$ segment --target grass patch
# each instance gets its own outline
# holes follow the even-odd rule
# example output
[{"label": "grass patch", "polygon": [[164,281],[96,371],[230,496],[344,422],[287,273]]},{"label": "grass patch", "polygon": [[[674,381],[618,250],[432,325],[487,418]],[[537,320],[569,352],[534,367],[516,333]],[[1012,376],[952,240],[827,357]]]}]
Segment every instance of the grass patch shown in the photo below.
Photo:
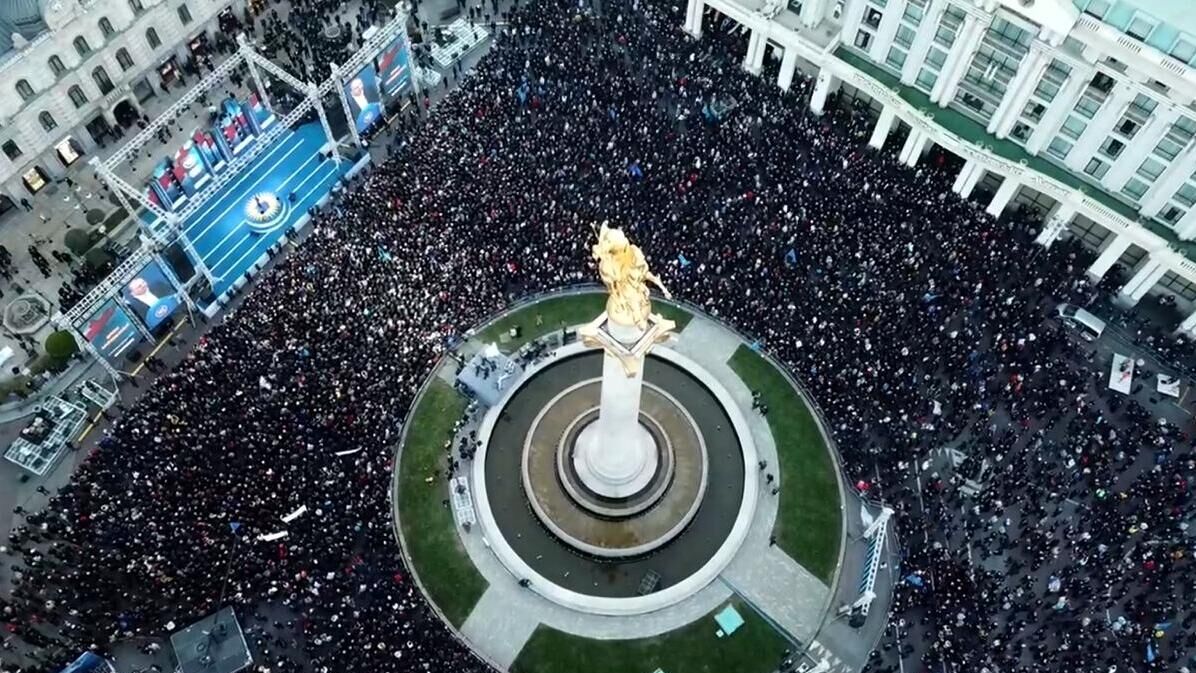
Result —
[{"label": "grass patch", "polygon": [[[606,293],[597,291],[592,293],[574,294],[555,297],[521,308],[494,322],[478,332],[476,338],[486,343],[496,342],[504,352],[515,351],[525,343],[565,327],[589,322],[605,309]],[[652,309],[677,324],[676,330],[682,329],[692,317],[690,313],[673,305],[654,300]],[[520,335],[504,343],[499,339],[516,327],[520,329]]]},{"label": "grass patch", "polygon": [[[438,379],[430,384],[412,415],[401,456],[398,490],[399,514],[407,549],[419,578],[430,597],[453,624],[460,627],[488,586],[469,558],[458,537],[452,512],[441,504],[449,495],[443,478],[445,463],[444,441],[450,439],[453,425],[463,414],[466,401],[446,383]],[[429,484],[426,480],[440,469],[442,477]]]},{"label": "grass patch", "polygon": [[734,599],[736,607],[745,619],[745,624],[728,638],[716,638],[716,626],[712,613],[685,627],[654,637],[631,640],[593,640],[572,635],[544,626],[538,626],[510,669],[512,673],[649,673],[659,668],[667,673],[771,673],[779,667],[781,655],[791,645],[774,628],[751,609]]},{"label": "grass patch", "polygon": [[841,523],[840,498],[835,467],[812,413],[787,379],[767,360],[746,346],[740,346],[728,363],[751,390],[760,392],[770,412],[766,417],[777,446],[782,478],[778,516],[774,529],[778,546],[804,567],[830,585],[838,562]]}]

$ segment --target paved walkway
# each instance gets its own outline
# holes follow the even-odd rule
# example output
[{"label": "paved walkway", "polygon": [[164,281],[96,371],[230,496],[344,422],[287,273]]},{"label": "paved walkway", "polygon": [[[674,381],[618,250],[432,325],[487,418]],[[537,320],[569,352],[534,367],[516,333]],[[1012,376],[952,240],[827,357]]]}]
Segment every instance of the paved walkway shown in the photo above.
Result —
[{"label": "paved walkway", "polygon": [[[472,646],[505,670],[512,664],[537,627],[542,624],[569,633],[597,639],[637,639],[675,630],[707,615],[737,593],[772,622],[802,642],[808,642],[818,627],[826,609],[830,588],[768,542],[777,513],[777,500],[763,488],[748,536],[742,548],[719,579],[676,606],[654,613],[632,617],[607,617],[568,610],[519,585],[490,549],[479,528],[461,535],[467,553],[490,585],[460,630]],[[760,458],[777,465],[776,447],[766,420],[751,411],[751,392],[729,366],[728,361],[742,342],[736,334],[712,321],[696,316],[668,346],[698,363],[727,388],[746,417]],[[470,466],[462,465],[462,473],[470,473]],[[760,472],[751,476],[763,480]]]},{"label": "paved walkway", "polygon": [[[827,607],[830,588],[778,548],[767,543],[777,516],[778,500],[763,483],[763,475],[757,471],[754,476],[762,481],[761,494],[755,514],[755,519],[742,548],[721,576],[723,581],[772,621],[801,642],[808,642],[817,630]],[[779,463],[774,439],[765,418],[751,410],[751,392],[727,362],[742,342],[736,334],[711,320],[695,317],[683,331],[674,347],[705,367],[730,393],[745,414],[760,458],[768,463],[771,472]]]}]

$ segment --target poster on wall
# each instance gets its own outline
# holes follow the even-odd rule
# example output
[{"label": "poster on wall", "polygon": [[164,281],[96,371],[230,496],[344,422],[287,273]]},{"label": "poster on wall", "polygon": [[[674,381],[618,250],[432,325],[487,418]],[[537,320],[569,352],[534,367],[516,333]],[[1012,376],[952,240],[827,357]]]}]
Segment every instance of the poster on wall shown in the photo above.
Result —
[{"label": "poster on wall", "polygon": [[92,315],[84,325],[81,331],[85,339],[92,345],[96,352],[115,368],[120,368],[124,356],[142,340],[142,333],[137,330],[127,312],[117,304],[115,298],[108,298]]},{"label": "poster on wall", "polygon": [[382,108],[377,75],[372,64],[367,64],[351,79],[345,85],[345,93],[348,100],[355,127],[359,133],[368,129],[382,117]]},{"label": "poster on wall", "polygon": [[122,287],[121,294],[129,308],[151,331],[163,324],[179,307],[181,302],[174,284],[169,280],[157,261],[151,261],[132,279]]},{"label": "poster on wall", "polygon": [[408,92],[411,88],[411,79],[410,58],[406,35],[400,35],[393,40],[389,46],[379,54],[377,62],[377,70],[382,91],[388,99]]}]

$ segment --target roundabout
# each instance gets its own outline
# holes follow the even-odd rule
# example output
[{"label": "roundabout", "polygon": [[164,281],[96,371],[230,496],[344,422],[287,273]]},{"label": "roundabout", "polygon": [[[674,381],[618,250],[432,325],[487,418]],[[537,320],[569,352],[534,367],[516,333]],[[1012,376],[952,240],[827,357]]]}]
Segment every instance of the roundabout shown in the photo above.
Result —
[{"label": "roundabout", "polygon": [[[403,431],[395,478],[396,534],[417,584],[462,638],[500,669],[530,673],[639,670],[639,660],[615,664],[638,648],[667,671],[692,660],[692,671],[707,671],[723,648],[717,639],[694,650],[719,630],[712,617],[730,610],[740,617],[751,640],[743,673],[772,672],[780,652],[811,641],[827,619],[838,578],[844,527],[840,485],[824,434],[794,389],[783,400],[753,366],[764,361],[739,336],[713,321],[668,304],[649,305],[646,288],[627,301],[614,282],[608,296],[581,295],[547,298],[478,328],[460,349],[461,365],[443,364],[427,383]],[[521,365],[498,378],[512,381],[486,404],[466,398],[461,371],[475,367],[498,372],[499,362],[486,363],[499,348]],[[773,435],[774,423],[755,410],[751,400],[764,389],[775,415],[806,423],[801,429],[785,428],[799,443]],[[461,464],[450,485],[437,485],[439,467],[458,457]],[[605,664],[586,665],[591,653]],[[783,497],[777,484],[793,485]],[[650,277],[642,263],[639,279]]]}]

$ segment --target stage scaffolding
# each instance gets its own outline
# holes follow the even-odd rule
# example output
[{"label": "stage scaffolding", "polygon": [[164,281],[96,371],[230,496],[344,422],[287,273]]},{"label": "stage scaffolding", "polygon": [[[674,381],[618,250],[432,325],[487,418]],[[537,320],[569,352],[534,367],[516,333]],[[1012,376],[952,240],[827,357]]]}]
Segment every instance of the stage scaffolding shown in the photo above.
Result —
[{"label": "stage scaffolding", "polygon": [[[164,270],[170,270],[159,254],[175,242],[184,249],[194,265],[195,273],[185,283],[170,273],[170,280],[179,289],[191,316],[197,309],[188,292],[202,276],[213,288],[218,281],[183,230],[183,224],[224,187],[234,180],[258,157],[314,108],[319,118],[332,157],[338,165],[344,160],[337,140],[333,135],[322,101],[327,95],[338,95],[345,114],[353,146],[362,147],[344,89],[345,79],[376,58],[380,51],[400,36],[406,37],[407,7],[399,4],[395,17],[381,27],[366,31],[364,44],[342,66],[333,65],[330,77],[319,84],[304,82],[258,52],[243,34],[237,37],[237,51],[105,160],[91,159],[89,164],[112,191],[119,203],[131,216],[140,218],[139,207],[153,215],[152,221],[140,220],[141,246],[121,262],[112,272],[70,309],[57,313],[52,320],[59,328],[71,331],[82,349],[88,351],[117,382],[124,373],[107,361],[83,335],[80,328],[107,299],[118,297],[123,286],[134,278],[147,264],[158,261]],[[198,191],[177,211],[171,211],[152,201],[144,187],[139,189],[116,173],[121,165],[157,136],[158,132],[189,111],[190,106],[207,92],[215,90],[243,64],[247,68],[263,105],[274,113],[276,120],[241,154],[228,160],[229,164]],[[284,116],[275,112],[262,77],[262,70],[302,94],[300,102]],[[415,92],[420,91],[413,61],[411,80]],[[132,323],[145,337],[151,336],[135,318]]]}]

